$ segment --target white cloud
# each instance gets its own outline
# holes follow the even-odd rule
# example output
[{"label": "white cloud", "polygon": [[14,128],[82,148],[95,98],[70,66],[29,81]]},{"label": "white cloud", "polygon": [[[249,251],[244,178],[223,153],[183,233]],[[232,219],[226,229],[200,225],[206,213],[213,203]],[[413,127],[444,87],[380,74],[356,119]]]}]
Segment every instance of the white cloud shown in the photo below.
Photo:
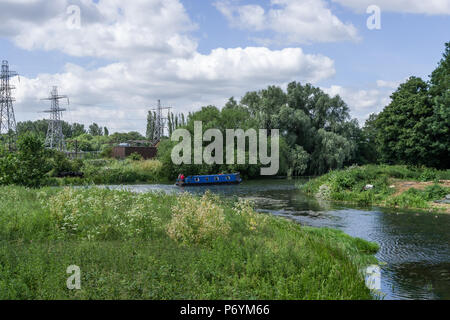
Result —
[{"label": "white cloud", "polygon": [[271,80],[278,83],[283,82],[288,78],[294,79],[300,75],[309,81],[314,82],[334,75],[334,62],[329,58],[319,55],[308,55],[303,53],[302,49],[298,48],[288,48],[281,50],[270,50],[266,48],[256,47],[249,47],[244,49],[240,48],[230,49],[215,49],[208,55],[195,54],[192,59],[179,59],[174,61],[172,67],[175,67],[176,73],[179,79],[199,81],[209,80],[214,81],[226,79],[235,83],[247,83],[250,81],[264,82],[270,79]]},{"label": "white cloud", "polygon": [[[126,2],[117,0],[99,0],[97,4],[90,0],[80,0],[76,1],[60,0],[49,1],[45,0],[22,0],[17,3],[10,0],[0,0],[0,10],[2,18],[0,22],[0,34],[11,38],[17,46],[29,50],[39,49],[50,50],[58,50],[73,56],[91,56],[115,59],[127,59],[146,54],[149,50],[154,54],[168,54],[180,56],[186,56],[196,49],[197,43],[186,34],[197,27],[192,23],[183,6],[178,0],[135,0]],[[81,14],[81,29],[68,28],[67,22],[72,16],[65,11],[72,4],[79,5]]]},{"label": "white cloud", "polygon": [[[378,89],[363,90],[359,89],[345,87],[334,85],[328,88],[321,88],[327,93],[332,96],[339,95],[348,105],[351,111],[352,116],[357,118],[362,125],[370,114],[382,111],[391,101],[390,97],[394,89],[383,85],[390,82],[379,80],[377,84]],[[379,86],[380,82],[383,86]]]},{"label": "white cloud", "polygon": [[150,105],[154,105],[157,99],[162,99],[165,104],[169,104],[175,108],[175,112],[185,112],[197,109],[203,105],[213,104],[222,107],[230,96],[240,97],[250,90],[257,90],[272,84],[282,85],[300,78],[314,82],[331,76],[335,73],[333,61],[325,56],[304,54],[301,49],[286,49],[278,51],[272,51],[266,48],[239,48],[235,49],[217,49],[208,55],[195,54],[189,59],[175,58],[164,61],[149,59],[114,63],[98,69],[88,70],[73,64],[67,64],[63,72],[56,74],[41,74],[31,79],[22,77],[20,83],[16,83],[16,111],[20,120],[41,118],[45,115],[37,113],[49,107],[38,98],[47,97],[50,86],[58,85],[62,94],[69,94],[71,102],[70,112],[66,120],[86,123],[96,121],[108,126],[113,130],[144,130],[146,114]]},{"label": "white cloud", "polygon": [[301,43],[324,42],[334,42],[348,40],[359,40],[357,29],[350,23],[344,23],[336,16],[331,11],[327,6],[326,2],[322,0],[271,0],[271,8],[266,12],[263,7],[256,5],[239,5],[229,0],[220,0],[215,3],[216,8],[224,15],[232,26],[253,31],[271,31],[276,33],[275,39],[259,39],[259,41],[264,43],[273,42],[279,42],[295,44]]},{"label": "white cloud", "polygon": [[[175,112],[186,112],[211,103],[221,107],[230,96],[240,97],[248,91],[260,89],[270,85],[284,85],[291,81],[301,79],[314,83],[335,75],[334,61],[322,55],[306,54],[299,48],[286,48],[282,50],[272,50],[262,47],[216,49],[207,54],[197,52],[197,42],[189,34],[195,27],[179,0],[135,0],[126,2],[117,0],[101,0],[97,3],[87,0],[69,1],[81,7],[81,30],[69,30],[66,25],[66,9],[69,4],[67,0],[54,0],[50,6],[46,0],[0,0],[0,12],[8,12],[0,22],[0,35],[13,40],[19,47],[30,50],[57,50],[72,56],[113,60],[101,68],[89,69],[68,63],[61,72],[56,74],[41,74],[31,78],[22,77],[15,93],[17,99],[16,110],[18,121],[41,118],[46,115],[38,112],[49,107],[38,98],[46,97],[51,87],[57,84],[61,93],[69,95],[71,99],[70,112],[66,114],[66,120],[84,123],[97,122],[114,130],[144,130],[147,110],[159,99],[175,108]],[[248,17],[254,24],[258,24],[258,20]],[[5,31],[10,24],[14,27]]]},{"label": "white cloud", "polygon": [[382,88],[397,89],[403,81],[393,81],[377,80],[377,82],[376,82],[378,87]]},{"label": "white cloud", "polygon": [[377,5],[384,11],[419,14],[438,15],[450,15],[450,0],[332,0],[332,1],[351,8],[360,13],[365,12],[369,5]]}]

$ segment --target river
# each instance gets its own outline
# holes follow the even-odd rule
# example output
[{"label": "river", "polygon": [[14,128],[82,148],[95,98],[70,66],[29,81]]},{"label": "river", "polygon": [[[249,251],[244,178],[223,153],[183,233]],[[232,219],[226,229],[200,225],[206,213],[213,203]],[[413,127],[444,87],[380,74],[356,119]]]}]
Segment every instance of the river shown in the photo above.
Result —
[{"label": "river", "polygon": [[141,192],[162,191],[167,193],[188,192],[199,194],[209,190],[227,197],[238,197],[250,199],[254,202],[258,211],[288,218],[303,225],[318,227],[328,227],[341,230],[354,237],[359,237],[380,244],[380,249],[376,256],[380,262],[381,272],[381,292],[385,299],[401,300],[408,299],[450,299],[450,215],[444,214],[434,214],[373,207],[367,208],[321,201],[306,195],[296,188],[296,184],[304,182],[304,180],[280,180],[261,180],[245,182],[240,185],[180,188],[170,185],[152,185],[108,186],[110,188],[125,188],[132,191]]}]

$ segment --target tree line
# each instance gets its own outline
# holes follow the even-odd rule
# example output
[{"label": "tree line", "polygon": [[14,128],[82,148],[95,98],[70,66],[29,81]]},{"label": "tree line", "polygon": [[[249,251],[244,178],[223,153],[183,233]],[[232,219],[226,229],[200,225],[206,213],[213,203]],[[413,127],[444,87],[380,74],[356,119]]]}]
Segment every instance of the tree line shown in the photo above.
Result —
[{"label": "tree line", "polygon": [[[448,168],[450,161],[450,42],[445,45],[444,57],[433,72],[428,82],[416,77],[412,77],[402,84],[391,96],[392,102],[379,114],[372,114],[362,128],[356,119],[351,118],[348,106],[339,95],[331,97],[319,88],[311,85],[292,82],[287,87],[287,91],[274,85],[259,91],[249,92],[238,102],[232,97],[221,110],[215,106],[204,107],[199,111],[190,113],[182,123],[176,126],[188,129],[193,134],[194,121],[203,121],[203,131],[213,128],[220,129],[223,133],[227,129],[280,129],[281,139],[280,144],[281,168],[279,174],[296,176],[305,175],[320,175],[332,170],[355,164],[360,165],[372,163],[401,164],[442,168]],[[159,153],[166,170],[174,177],[181,172],[188,174],[202,174],[229,171],[239,171],[249,177],[258,176],[260,165],[193,165],[173,166],[170,155],[175,143],[167,140],[161,144]]]},{"label": "tree line", "polygon": [[391,97],[392,101],[379,115],[373,114],[366,123],[365,128],[369,142],[373,145],[379,162],[391,164],[402,164],[434,167],[442,169],[449,168],[450,162],[450,41],[445,46],[445,50],[442,59],[427,81],[417,77],[411,77],[396,90]]},{"label": "tree line", "polygon": [[[77,137],[84,134],[89,134],[93,136],[109,136],[109,131],[107,127],[102,127],[95,123],[91,124],[87,129],[84,124],[74,123],[71,124],[65,121],[62,121],[62,128],[64,136],[69,139]],[[29,121],[21,122],[17,123],[17,135],[20,136],[26,133],[35,133],[38,137],[45,138],[48,130],[48,120],[38,120],[36,121]]]}]

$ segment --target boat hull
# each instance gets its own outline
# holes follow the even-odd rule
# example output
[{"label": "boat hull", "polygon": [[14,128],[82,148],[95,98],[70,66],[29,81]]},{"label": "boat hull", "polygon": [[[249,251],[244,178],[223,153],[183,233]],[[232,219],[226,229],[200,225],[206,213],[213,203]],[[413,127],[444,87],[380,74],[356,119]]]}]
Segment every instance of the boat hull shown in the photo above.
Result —
[{"label": "boat hull", "polygon": [[232,185],[241,183],[242,181],[240,174],[223,174],[219,175],[205,175],[191,176],[187,177],[182,181],[178,179],[175,185],[182,186],[197,186],[220,185]]}]

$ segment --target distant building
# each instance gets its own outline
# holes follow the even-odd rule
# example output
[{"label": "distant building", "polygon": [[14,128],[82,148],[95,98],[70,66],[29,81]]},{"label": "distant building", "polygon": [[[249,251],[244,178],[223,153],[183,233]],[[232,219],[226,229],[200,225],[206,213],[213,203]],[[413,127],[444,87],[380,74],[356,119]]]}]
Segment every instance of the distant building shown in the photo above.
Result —
[{"label": "distant building", "polygon": [[152,159],[156,157],[157,153],[157,148],[155,147],[128,146],[120,145],[113,148],[113,157],[116,158],[120,159],[124,159],[130,156],[131,154],[136,153],[140,155],[145,159]]}]

